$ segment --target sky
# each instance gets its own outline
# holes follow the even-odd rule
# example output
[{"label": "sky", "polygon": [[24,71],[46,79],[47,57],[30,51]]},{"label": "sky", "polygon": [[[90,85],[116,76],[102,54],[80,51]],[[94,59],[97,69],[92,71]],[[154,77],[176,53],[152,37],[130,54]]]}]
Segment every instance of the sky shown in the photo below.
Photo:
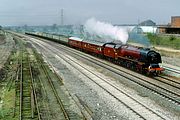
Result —
[{"label": "sky", "polygon": [[137,23],[145,20],[150,19],[159,24],[166,24],[171,21],[171,16],[180,16],[180,0],[0,0],[0,26],[19,26],[26,25],[30,26],[35,25],[46,25],[61,24],[61,9],[63,9],[64,17],[63,15],[64,24],[68,25],[69,24],[83,24],[89,19],[93,17],[100,21],[103,21],[108,23],[117,24],[137,24]]}]

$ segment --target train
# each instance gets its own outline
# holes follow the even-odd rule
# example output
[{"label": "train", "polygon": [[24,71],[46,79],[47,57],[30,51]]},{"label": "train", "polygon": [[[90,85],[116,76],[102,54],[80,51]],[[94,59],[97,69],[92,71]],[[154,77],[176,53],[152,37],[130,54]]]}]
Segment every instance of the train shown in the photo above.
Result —
[{"label": "train", "polygon": [[164,72],[164,68],[160,67],[160,65],[158,64],[162,63],[161,56],[158,52],[155,51],[148,48],[146,48],[135,46],[129,44],[125,44],[109,42],[105,43],[96,41],[82,39],[77,37],[68,37],[68,36],[45,33],[26,33],[26,34],[35,36],[48,39],[53,41],[56,42],[69,46],[73,48],[78,49],[87,53],[95,55],[108,60],[115,63],[127,68],[143,74],[150,75],[159,75],[163,70]]}]

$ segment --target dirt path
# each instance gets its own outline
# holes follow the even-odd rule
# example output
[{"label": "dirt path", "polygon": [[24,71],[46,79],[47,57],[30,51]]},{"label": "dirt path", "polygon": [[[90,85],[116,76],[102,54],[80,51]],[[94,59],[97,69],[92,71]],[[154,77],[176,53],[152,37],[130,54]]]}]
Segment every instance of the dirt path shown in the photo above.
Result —
[{"label": "dirt path", "polygon": [[164,51],[171,52],[176,52],[177,54],[177,51],[180,55],[180,50],[173,49],[169,48],[156,46],[155,49]]}]

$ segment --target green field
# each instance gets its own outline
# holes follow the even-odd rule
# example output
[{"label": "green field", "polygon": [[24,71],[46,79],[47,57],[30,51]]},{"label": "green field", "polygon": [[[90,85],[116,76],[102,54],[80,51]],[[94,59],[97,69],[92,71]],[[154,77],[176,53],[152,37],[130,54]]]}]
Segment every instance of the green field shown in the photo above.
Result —
[{"label": "green field", "polygon": [[160,35],[148,33],[147,36],[153,46],[159,46],[171,48],[176,49],[180,49],[180,37],[177,37],[173,35],[165,36],[167,35]]}]

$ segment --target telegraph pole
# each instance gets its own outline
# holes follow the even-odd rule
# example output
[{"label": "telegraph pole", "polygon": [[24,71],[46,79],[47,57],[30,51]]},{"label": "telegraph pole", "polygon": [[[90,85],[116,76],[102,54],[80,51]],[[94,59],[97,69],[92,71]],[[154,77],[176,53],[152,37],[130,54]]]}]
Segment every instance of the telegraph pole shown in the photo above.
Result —
[{"label": "telegraph pole", "polygon": [[61,26],[65,25],[64,24],[63,21],[64,23],[63,18],[64,20],[63,16],[64,18],[64,13],[62,12],[64,12],[62,8],[61,10]]}]

